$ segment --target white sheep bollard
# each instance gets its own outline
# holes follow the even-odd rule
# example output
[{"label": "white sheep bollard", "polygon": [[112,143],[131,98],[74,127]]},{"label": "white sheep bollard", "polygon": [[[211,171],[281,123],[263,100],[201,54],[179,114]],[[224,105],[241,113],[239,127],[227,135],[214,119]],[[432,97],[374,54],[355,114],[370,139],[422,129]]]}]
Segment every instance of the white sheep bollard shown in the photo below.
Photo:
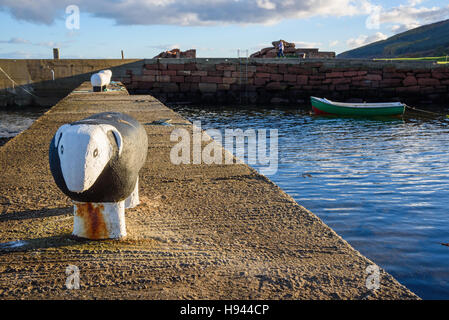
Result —
[{"label": "white sheep bollard", "polygon": [[106,74],[109,78],[111,81],[112,75],[112,71],[108,69],[106,70],[102,70],[97,73],[102,73]]},{"label": "white sheep bollard", "polygon": [[108,73],[100,72],[92,75],[90,80],[93,88],[94,93],[95,92],[100,92],[104,90],[110,83],[111,79],[111,75],[108,74]]},{"label": "white sheep bollard", "polygon": [[50,144],[49,155],[50,168],[56,184],[60,190],[74,201],[74,222],[73,235],[89,239],[118,239],[126,237],[125,209],[134,207],[139,204],[138,181],[138,174],[146,160],[148,149],[147,135],[143,126],[135,119],[123,113],[111,112],[106,112],[91,116],[85,119],[61,126],[57,131]]}]

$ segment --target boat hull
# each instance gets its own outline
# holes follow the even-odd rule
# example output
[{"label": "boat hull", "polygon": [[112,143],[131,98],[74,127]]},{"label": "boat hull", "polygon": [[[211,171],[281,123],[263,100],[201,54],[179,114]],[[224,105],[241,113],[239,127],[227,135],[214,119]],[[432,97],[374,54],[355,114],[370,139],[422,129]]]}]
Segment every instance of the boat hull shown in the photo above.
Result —
[{"label": "boat hull", "polygon": [[353,106],[341,106],[333,104],[331,101],[325,101],[311,96],[312,108],[315,114],[322,115],[334,115],[357,116],[392,116],[399,115],[403,114],[405,106],[401,104],[402,105],[384,106],[367,107]]}]

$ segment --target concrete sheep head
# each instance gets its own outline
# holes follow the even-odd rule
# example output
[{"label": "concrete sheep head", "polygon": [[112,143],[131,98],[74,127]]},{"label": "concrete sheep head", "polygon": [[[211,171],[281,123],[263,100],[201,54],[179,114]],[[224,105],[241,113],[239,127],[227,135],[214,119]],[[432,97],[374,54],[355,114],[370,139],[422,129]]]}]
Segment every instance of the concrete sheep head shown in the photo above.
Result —
[{"label": "concrete sheep head", "polygon": [[[79,124],[73,125],[67,124],[60,127],[55,134],[55,143],[60,161],[60,165],[63,177],[67,187],[72,192],[80,193],[87,190],[94,184],[105,167],[114,155],[114,150],[118,150],[119,157],[123,148],[123,141],[122,136],[118,130],[113,126],[106,124]],[[112,132],[114,136],[116,144],[115,149],[108,137],[108,132]]]}]

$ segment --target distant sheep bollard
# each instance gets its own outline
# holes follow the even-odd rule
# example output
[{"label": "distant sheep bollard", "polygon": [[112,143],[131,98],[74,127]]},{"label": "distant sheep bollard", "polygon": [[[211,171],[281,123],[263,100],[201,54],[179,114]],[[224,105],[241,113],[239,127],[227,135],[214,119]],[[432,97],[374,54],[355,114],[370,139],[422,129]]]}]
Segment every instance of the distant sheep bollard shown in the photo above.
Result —
[{"label": "distant sheep bollard", "polygon": [[148,143],[146,131],[138,121],[125,114],[113,112],[106,112],[91,116],[85,119],[61,126],[57,131],[50,144],[49,155],[50,168],[56,184],[64,194],[74,200],[74,222],[73,235],[89,239],[118,239],[126,236],[125,209],[134,207],[139,204],[138,186],[138,175],[141,168],[145,163],[147,155]]},{"label": "distant sheep bollard", "polygon": [[102,92],[110,84],[112,75],[112,71],[110,70],[101,70],[101,71],[92,75],[90,80],[93,88],[94,93],[95,92]]},{"label": "distant sheep bollard", "polygon": [[103,73],[107,75],[109,79],[109,83],[110,82],[112,75],[112,71],[110,70],[102,70],[97,73]]}]

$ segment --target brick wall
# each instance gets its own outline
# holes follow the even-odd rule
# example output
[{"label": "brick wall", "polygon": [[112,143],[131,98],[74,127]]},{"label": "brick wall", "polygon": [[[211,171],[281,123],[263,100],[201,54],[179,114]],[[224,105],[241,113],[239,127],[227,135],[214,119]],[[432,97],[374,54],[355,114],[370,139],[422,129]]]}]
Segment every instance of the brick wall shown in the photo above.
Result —
[{"label": "brick wall", "polygon": [[296,104],[308,101],[311,95],[350,101],[366,100],[379,101],[396,100],[423,105],[427,104],[444,103],[449,99],[449,66],[432,64],[427,62],[397,62],[393,63],[355,60],[321,60],[255,59],[190,59],[175,62],[168,59],[152,60],[145,60],[139,72],[127,71],[127,77],[122,80],[132,93],[150,93],[165,101],[172,102],[214,103],[233,103]]}]

